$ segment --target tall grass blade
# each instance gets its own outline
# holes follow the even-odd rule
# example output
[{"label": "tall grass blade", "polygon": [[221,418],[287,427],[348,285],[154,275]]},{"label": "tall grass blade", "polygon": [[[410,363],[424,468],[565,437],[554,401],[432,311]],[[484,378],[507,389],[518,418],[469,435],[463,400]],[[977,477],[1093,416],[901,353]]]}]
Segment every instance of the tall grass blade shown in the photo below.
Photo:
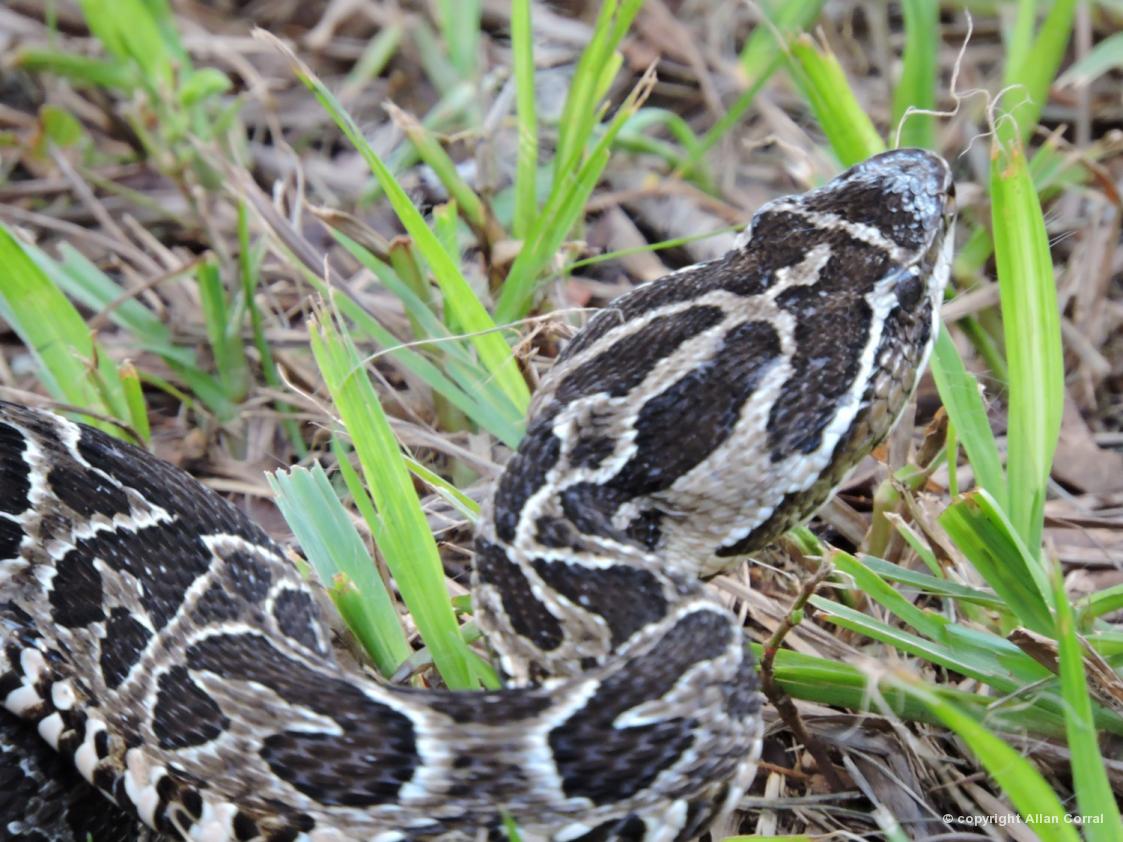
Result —
[{"label": "tall grass blade", "polygon": [[289,471],[277,471],[267,477],[278,507],[344,620],[368,653],[383,676],[389,677],[412,652],[401,626],[394,601],[376,570],[375,565],[322,467],[316,462],[311,469],[295,468]]},{"label": "tall grass blade", "polygon": [[523,317],[532,306],[540,274],[555,254],[578,219],[608,160],[612,143],[627,122],[638,110],[654,84],[654,74],[650,72],[643,76],[621,106],[581,165],[573,179],[564,183],[562,189],[554,191],[537,217],[523,245],[508,274],[495,310],[497,320],[503,323]]},{"label": "tall grass blade", "polygon": [[1026,45],[1028,28],[1036,11],[1036,4],[1030,0],[1022,0],[1018,12],[1018,18],[1004,77],[1004,87],[1014,86],[1007,94],[996,126],[998,142],[1006,146],[1016,138],[1024,142],[1037,124],[1067,47],[1078,0],[1055,0],[1030,45]]},{"label": "tall grass blade", "polygon": [[311,347],[325,382],[355,448],[367,486],[377,508],[377,521],[371,524],[375,539],[443,679],[455,690],[476,686],[472,657],[464,643],[450,605],[440,558],[397,441],[354,345],[329,314],[322,311],[314,315],[310,325]]},{"label": "tall grass blade", "polygon": [[538,142],[537,107],[535,92],[535,70],[531,4],[530,0],[511,0],[511,28],[512,56],[516,84],[517,150],[515,185],[515,204],[513,218],[513,234],[517,240],[527,236],[537,211],[537,176]]},{"label": "tall grass blade", "polygon": [[481,0],[437,0],[441,29],[451,62],[462,78],[473,79],[478,75],[477,63],[478,59],[481,9]]},{"label": "tall grass blade", "polygon": [[578,168],[601,112],[600,101],[619,65],[616,50],[641,7],[644,0],[606,0],[601,5],[590,41],[577,63],[558,127],[558,137],[554,163],[553,193],[559,192],[566,180],[572,178]]},{"label": "tall grass blade", "polygon": [[996,440],[992,431],[976,378],[967,371],[946,327],[941,327],[932,355],[931,368],[941,400],[948,413],[960,442],[964,447],[974,472],[976,484],[987,491],[1002,509],[1008,508],[1007,485]]},{"label": "tall grass blade", "polygon": [[88,327],[74,306],[24,250],[23,245],[0,223],[0,268],[4,279],[0,286],[0,317],[10,325],[33,355],[38,365],[40,379],[55,399],[74,406],[87,408],[127,421],[129,416],[115,363],[95,344]]},{"label": "tall grass blade", "polygon": [[1053,568],[1054,602],[1057,608],[1056,633],[1061,690],[1065,703],[1065,726],[1075,792],[1080,814],[1095,820],[1084,825],[1085,838],[1091,842],[1109,842],[1118,838],[1118,832],[1123,825],[1118,803],[1109,781],[1100,747],[1085,675],[1083,650],[1076,632],[1073,611],[1068,601],[1059,565]]},{"label": "tall grass blade", "polygon": [[1052,260],[1040,204],[1020,146],[993,145],[990,185],[992,204],[992,224],[1009,378],[1009,423],[1007,468],[1010,492],[1009,517],[1027,547],[1035,555],[1039,552],[1047,483],[1058,438],[1064,402],[1063,350]]},{"label": "tall grass blade", "polygon": [[[905,42],[901,74],[893,93],[892,123],[894,131],[910,107],[926,110],[934,110],[937,75],[937,55],[939,44],[939,5],[928,0],[903,0],[902,5],[905,29]],[[912,113],[900,128],[900,146],[935,149],[935,124],[932,115]]]},{"label": "tall grass blade", "polygon": [[1044,842],[1079,842],[1080,838],[1067,818],[1068,813],[1053,790],[1029,760],[957,706],[918,682],[910,681],[893,682],[907,689],[910,694],[923,703],[948,727],[955,731],[999,785],[1023,818],[1027,826]]},{"label": "tall grass blade", "polygon": [[276,38],[261,30],[256,30],[254,35],[273,44],[289,61],[297,78],[310,89],[321,105],[360,154],[376,178],[395,212],[431,269],[442,292],[450,315],[467,332],[483,363],[510,400],[522,412],[529,405],[529,391],[508,344],[462,274],[454,259],[449,255],[401,186],[364,136],[349,114],[318,77]]},{"label": "tall grass blade", "polygon": [[132,59],[143,71],[141,78],[152,91],[172,91],[173,73],[173,60],[163,33],[153,15],[141,0],[78,0],[89,29],[114,57]]},{"label": "tall grass blade", "polygon": [[964,495],[945,510],[938,520],[959,548],[1022,623],[1033,630],[1043,634],[1050,634],[1054,625],[1050,609],[1051,589],[1039,561],[1029,550],[994,499],[984,490],[977,490]]},{"label": "tall grass blade", "polygon": [[809,36],[798,37],[791,45],[788,60],[788,67],[794,79],[798,83],[840,162],[845,166],[851,166],[883,150],[886,146],[864,108],[859,103],[836,57],[825,47],[819,50]]}]

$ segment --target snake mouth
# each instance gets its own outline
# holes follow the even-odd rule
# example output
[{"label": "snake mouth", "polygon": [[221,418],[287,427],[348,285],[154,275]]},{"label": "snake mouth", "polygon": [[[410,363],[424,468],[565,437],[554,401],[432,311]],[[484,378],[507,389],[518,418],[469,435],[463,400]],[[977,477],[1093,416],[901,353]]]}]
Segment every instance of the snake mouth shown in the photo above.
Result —
[{"label": "snake mouth", "polygon": [[949,219],[954,221],[957,214],[957,210],[956,189],[953,181],[949,181],[947,186],[943,193],[944,205],[944,214],[945,220]]},{"label": "snake mouth", "polygon": [[957,217],[958,209],[956,197],[956,189],[954,181],[952,181],[949,172],[947,184],[944,189],[938,194],[943,204],[941,234],[938,241],[954,236],[954,228]]}]

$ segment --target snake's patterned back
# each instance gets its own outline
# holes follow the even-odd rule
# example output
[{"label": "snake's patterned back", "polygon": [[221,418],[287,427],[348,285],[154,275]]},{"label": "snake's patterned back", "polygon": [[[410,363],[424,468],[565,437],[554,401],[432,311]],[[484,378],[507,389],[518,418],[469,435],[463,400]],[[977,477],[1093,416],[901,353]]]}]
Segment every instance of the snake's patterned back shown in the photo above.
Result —
[{"label": "snake's patterned back", "polygon": [[[0,404],[0,697],[10,713],[0,723],[0,770],[25,797],[0,796],[0,826],[13,838],[79,838],[86,826],[107,840],[137,819],[163,834],[201,840],[368,840],[501,838],[510,819],[527,839],[690,839],[735,805],[753,778],[762,728],[753,668],[738,619],[708,594],[697,578],[768,542],[816,508],[847,471],[885,435],[909,398],[932,344],[950,256],[951,184],[946,163],[927,152],[902,150],[872,158],[818,190],[761,207],[738,248],[720,260],[687,269],[638,289],[608,306],[570,343],[540,388],[524,440],[497,483],[478,527],[474,581],[477,614],[510,682],[506,690],[484,693],[422,691],[385,685],[338,664],[313,593],[265,534],[236,509],[178,470],[131,446],[51,414]],[[91,802],[70,767],[121,810]],[[28,744],[31,729],[58,753],[58,763]]]}]

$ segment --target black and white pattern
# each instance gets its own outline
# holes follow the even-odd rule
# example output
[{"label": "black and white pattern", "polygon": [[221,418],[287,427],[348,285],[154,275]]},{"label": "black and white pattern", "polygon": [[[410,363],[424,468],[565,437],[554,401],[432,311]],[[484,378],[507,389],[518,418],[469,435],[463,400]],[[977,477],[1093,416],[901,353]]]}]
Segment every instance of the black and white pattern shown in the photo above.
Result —
[{"label": "black and white pattern", "polygon": [[[568,346],[537,395],[527,435],[498,482],[479,526],[474,580],[477,612],[510,682],[507,690],[485,693],[424,692],[377,683],[336,663],[314,596],[267,536],[233,507],[177,469],[92,429],[12,404],[0,405],[0,692],[7,712],[0,720],[0,836],[21,839],[135,838],[137,820],[163,835],[199,840],[374,840],[503,838],[504,819],[515,820],[525,840],[687,840],[733,807],[752,780],[761,736],[759,698],[740,623],[696,581],[739,555],[762,546],[819,506],[845,473],[887,433],[911,394],[934,337],[952,246],[951,176],[943,160],[916,149],[871,158],[818,190],[761,207],[738,248],[720,260],[687,269],[638,289],[604,309]],[[95,787],[117,806],[90,797]]]}]

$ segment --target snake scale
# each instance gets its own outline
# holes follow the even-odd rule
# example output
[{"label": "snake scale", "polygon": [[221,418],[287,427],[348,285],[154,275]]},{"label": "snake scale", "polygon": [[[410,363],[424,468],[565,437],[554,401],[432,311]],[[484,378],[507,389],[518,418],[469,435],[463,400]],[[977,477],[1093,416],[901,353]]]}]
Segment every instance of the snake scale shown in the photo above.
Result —
[{"label": "snake scale", "polygon": [[897,150],[870,158],[818,189],[762,206],[731,253],[634,289],[598,313],[564,350],[537,393],[524,439],[492,490],[477,529],[473,580],[476,614],[508,680],[499,692],[462,693],[391,686],[338,664],[313,591],[260,528],[222,498],[145,452],[53,414],[9,404],[0,405],[0,692],[6,711],[0,724],[0,829],[6,839],[108,840],[165,837],[199,840],[503,840],[508,819],[525,840],[687,840],[733,809],[752,781],[762,736],[761,703],[741,622],[698,580],[766,544],[817,508],[853,465],[886,435],[913,392],[934,337],[952,249],[953,189],[946,162],[920,150]]}]

